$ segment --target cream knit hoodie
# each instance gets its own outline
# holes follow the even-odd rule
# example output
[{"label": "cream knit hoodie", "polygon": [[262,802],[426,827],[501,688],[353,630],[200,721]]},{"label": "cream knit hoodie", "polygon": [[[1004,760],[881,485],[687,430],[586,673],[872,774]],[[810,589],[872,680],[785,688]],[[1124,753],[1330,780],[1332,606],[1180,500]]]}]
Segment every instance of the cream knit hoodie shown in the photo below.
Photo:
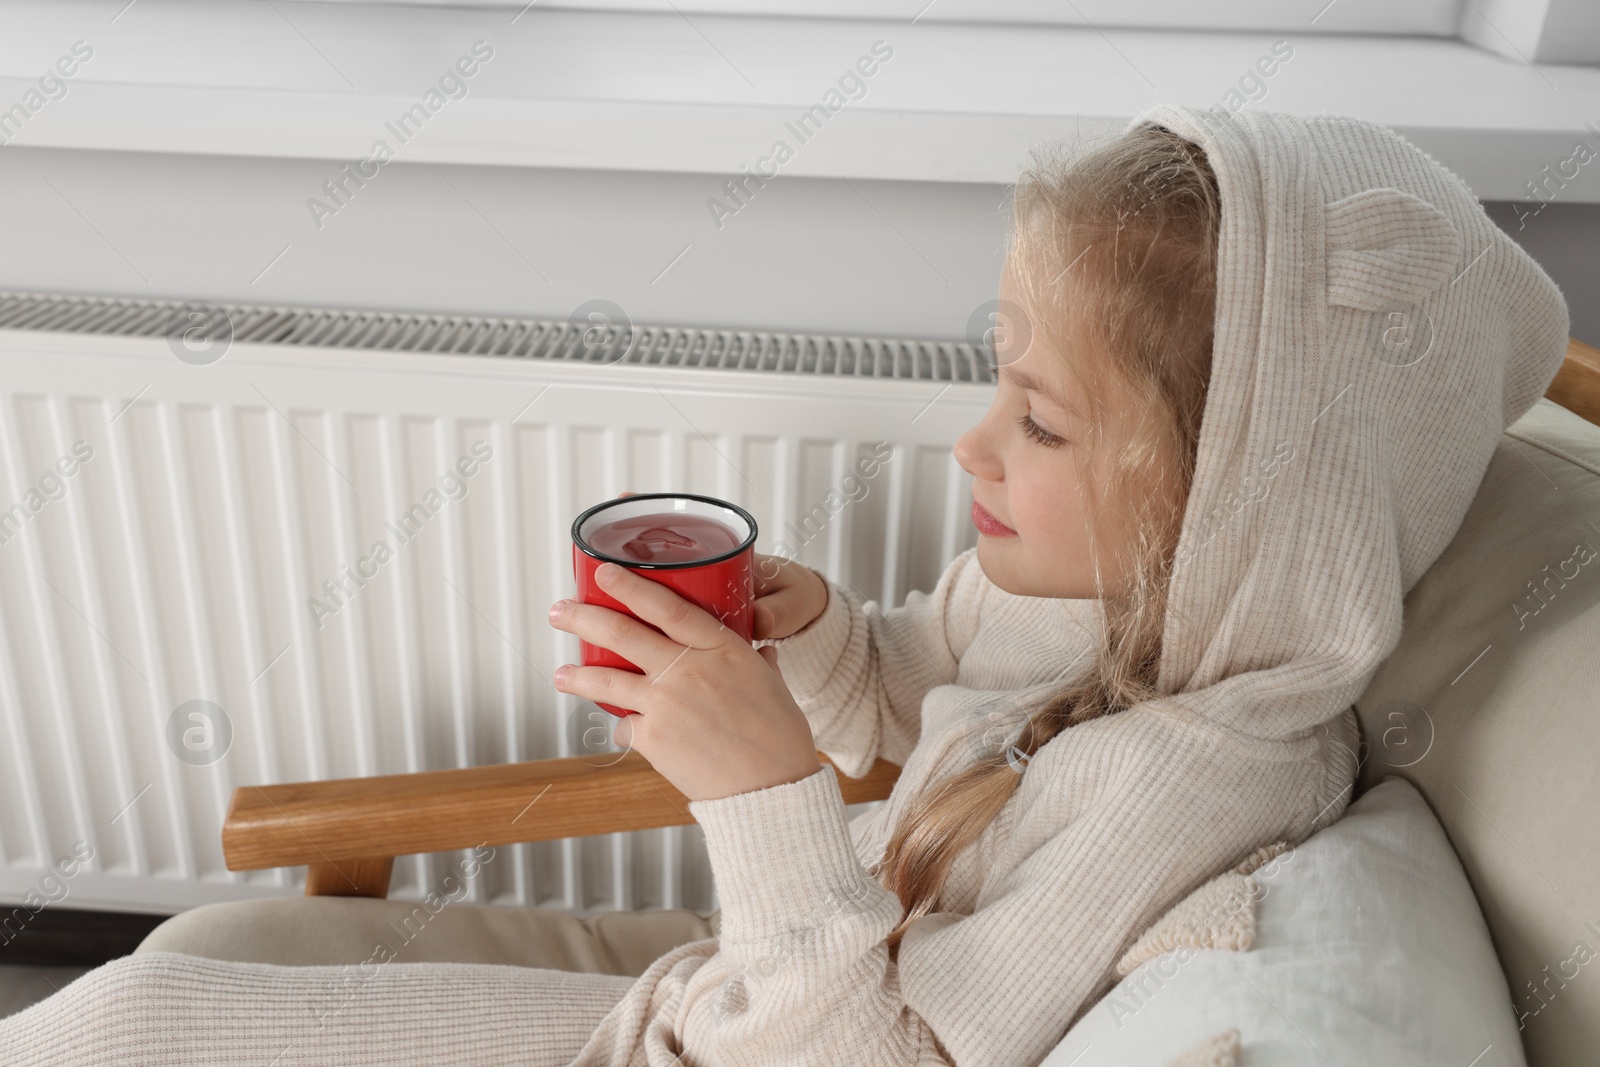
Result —
[{"label": "cream knit hoodie", "polygon": [[1464,184],[1393,132],[1354,119],[1159,107],[1141,115],[1203,145],[1219,178],[1223,205],[1213,370],[1159,668],[1164,697],[1062,732],[1024,764],[1018,789],[984,834],[959,856],[935,911],[911,926],[893,963],[884,942],[903,909],[868,873],[900,813],[934,780],[1011,743],[1023,708],[1089,665],[1100,629],[1099,602],[1012,596],[986,580],[971,549],[952,561],[932,591],[889,611],[836,583],[821,617],[778,645],[780,667],[824,751],[852,776],[882,757],[905,767],[887,803],[849,822],[832,767],[797,782],[689,806],[704,831],[722,906],[720,937],[679,946],[634,980],[518,968],[389,964],[334,1023],[318,1029],[304,1006],[337,970],[232,964],[152,952],[114,962],[0,1026],[0,1062],[66,1064],[514,1063],[574,1067],[776,1067],[780,1065],[1021,1067],[1038,1063],[1114,980],[1114,962],[1168,907],[1263,844],[1300,840],[1339,817],[1350,797],[1359,739],[1351,704],[1399,637],[1402,597],[1454,535],[1502,431],[1543,393],[1561,360],[1569,318],[1557,287],[1484,213]]}]

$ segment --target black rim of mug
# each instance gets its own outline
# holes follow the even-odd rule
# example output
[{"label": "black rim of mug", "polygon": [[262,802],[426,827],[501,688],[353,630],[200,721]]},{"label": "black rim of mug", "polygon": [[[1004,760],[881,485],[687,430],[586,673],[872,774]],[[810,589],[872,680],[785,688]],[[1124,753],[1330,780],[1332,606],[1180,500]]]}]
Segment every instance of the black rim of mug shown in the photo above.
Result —
[{"label": "black rim of mug", "polygon": [[[585,510],[574,521],[571,528],[571,537],[574,545],[586,555],[603,562],[612,562],[634,570],[660,570],[687,569],[707,566],[731,559],[753,546],[758,534],[756,521],[746,510],[731,502],[702,494],[671,492],[659,492],[633,495],[604,501]],[[580,531],[587,521],[600,512],[615,506],[647,499],[694,499],[735,513],[748,525],[749,535],[736,547],[720,555],[701,560],[666,563],[652,563],[621,559],[593,548],[582,538]]]}]

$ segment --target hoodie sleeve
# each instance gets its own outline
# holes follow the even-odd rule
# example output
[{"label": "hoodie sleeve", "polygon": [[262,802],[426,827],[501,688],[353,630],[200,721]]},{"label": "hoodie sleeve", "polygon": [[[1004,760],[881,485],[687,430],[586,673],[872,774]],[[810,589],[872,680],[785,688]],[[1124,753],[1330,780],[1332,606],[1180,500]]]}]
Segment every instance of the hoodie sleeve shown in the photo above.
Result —
[{"label": "hoodie sleeve", "polygon": [[958,661],[975,632],[983,590],[983,575],[973,547],[956,556],[945,569],[932,592],[910,591],[903,605],[884,612],[878,602],[865,599],[853,586],[827,580],[828,602],[822,614],[790,637],[756,643],[775,645],[782,678],[810,722],[817,747],[853,778],[864,776],[878,757],[903,765],[920,737],[922,697],[934,686],[956,682]]},{"label": "hoodie sleeve", "polygon": [[[1132,743],[1112,736],[1091,766],[1049,768],[1042,753],[1026,773],[1050,772],[1046,796],[1015,826],[1016,835],[1039,843],[984,896],[973,915],[934,911],[911,926],[892,961],[885,940],[904,914],[900,900],[869,876],[853,851],[837,779],[831,766],[794,783],[689,805],[705,835],[722,905],[718,963],[697,974],[682,1038],[697,1067],[764,1067],[802,1063],[878,1067],[1034,1067],[1058,1044],[1072,1023],[1115,983],[1114,964],[1144,929],[1195,888],[1286,830],[1285,818],[1305,819],[1323,769],[1306,759],[1246,758],[1160,726]],[[1065,795],[1079,793],[1075,814],[1058,823]],[[1099,785],[1085,794],[1084,777],[1098,777]]]}]

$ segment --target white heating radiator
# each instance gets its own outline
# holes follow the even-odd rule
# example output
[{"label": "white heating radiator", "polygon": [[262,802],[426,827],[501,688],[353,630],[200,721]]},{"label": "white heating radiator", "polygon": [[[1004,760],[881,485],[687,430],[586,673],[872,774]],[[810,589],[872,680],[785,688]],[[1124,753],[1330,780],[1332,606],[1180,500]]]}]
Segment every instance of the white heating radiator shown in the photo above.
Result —
[{"label": "white heating radiator", "polygon": [[[183,312],[168,303],[0,293],[0,902],[20,904],[51,867],[90,848],[94,858],[48,897],[64,906],[166,912],[215,901],[300,892],[305,869],[229,873],[220,852],[220,824],[233,788],[244,785],[437,769],[609,751],[609,715],[548,685],[554,666],[577,660],[577,638],[548,626],[547,605],[573,591],[569,528],[581,509],[623,491],[689,490],[733,500],[758,519],[758,551],[787,553],[888,606],[933,585],[947,560],[973,543],[968,477],[949,454],[955,438],[980,417],[993,391],[985,352],[961,343],[622,326],[585,334],[566,322],[229,306],[201,329],[231,323],[232,342],[173,339]],[[702,842],[690,826],[502,848],[473,881],[469,900],[578,911],[717,905]],[[392,896],[420,900],[462,856],[446,854],[398,859]],[[864,477],[857,460],[890,457]]]}]

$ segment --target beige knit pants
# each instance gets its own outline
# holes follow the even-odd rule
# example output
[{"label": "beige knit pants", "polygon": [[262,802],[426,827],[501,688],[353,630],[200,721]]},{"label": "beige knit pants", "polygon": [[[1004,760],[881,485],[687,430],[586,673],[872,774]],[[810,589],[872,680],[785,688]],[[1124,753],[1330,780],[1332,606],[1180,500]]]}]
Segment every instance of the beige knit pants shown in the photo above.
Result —
[{"label": "beige knit pants", "polygon": [[436,911],[412,902],[345,897],[287,897],[200,906],[169,919],[148,936],[136,952],[168,951],[223,960],[301,966],[358,964],[372,957],[379,945],[388,947],[398,963],[495,963],[612,975],[638,976],[653,961],[680,944],[717,935],[721,909],[704,916],[687,908],[606,912],[584,919],[560,909],[529,907],[505,908],[448,902]]},{"label": "beige knit pants", "polygon": [[706,918],[686,909],[604,914],[585,920],[555,909],[498,909],[453,903],[433,914],[402,902],[336,898],[297,898],[199,907],[160,926],[136,952],[92,971],[38,1004],[0,1022],[0,1063],[10,1067],[137,1067],[254,1064],[269,1067],[388,1065],[434,1063],[560,1067],[571,1060],[649,962],[680,944],[715,936],[717,912]]}]

